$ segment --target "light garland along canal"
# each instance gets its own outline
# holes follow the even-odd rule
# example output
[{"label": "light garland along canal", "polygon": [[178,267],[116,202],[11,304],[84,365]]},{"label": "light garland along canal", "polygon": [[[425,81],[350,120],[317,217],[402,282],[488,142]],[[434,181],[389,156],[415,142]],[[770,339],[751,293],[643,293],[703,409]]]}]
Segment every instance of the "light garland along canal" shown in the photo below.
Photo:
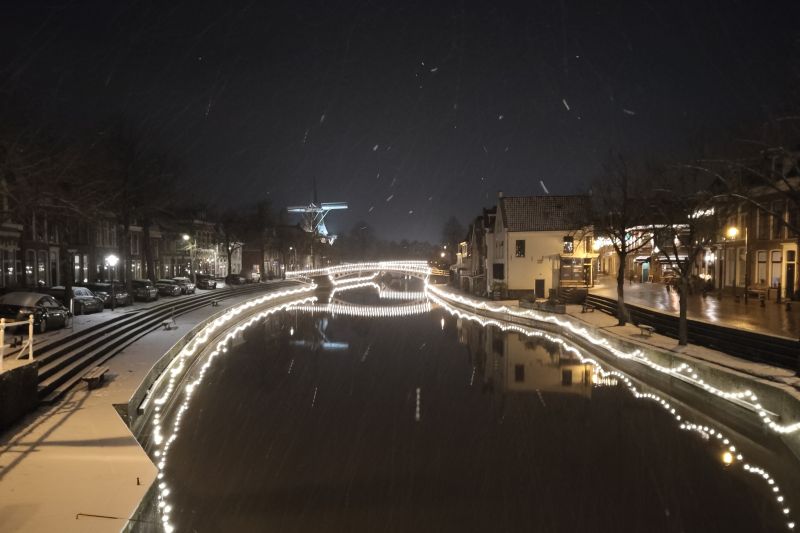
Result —
[{"label": "light garland along canal", "polygon": [[165,433],[145,444],[161,471],[152,517],[176,531],[387,531],[665,531],[792,531],[798,494],[798,461],[780,440],[731,407],[718,408],[705,392],[684,387],[665,393],[659,377],[635,379],[609,365],[613,357],[600,357],[554,334],[514,324],[491,321],[428,295],[415,279],[391,288],[372,278],[313,298],[304,297],[244,321],[221,342],[211,344],[196,358],[158,417]]}]

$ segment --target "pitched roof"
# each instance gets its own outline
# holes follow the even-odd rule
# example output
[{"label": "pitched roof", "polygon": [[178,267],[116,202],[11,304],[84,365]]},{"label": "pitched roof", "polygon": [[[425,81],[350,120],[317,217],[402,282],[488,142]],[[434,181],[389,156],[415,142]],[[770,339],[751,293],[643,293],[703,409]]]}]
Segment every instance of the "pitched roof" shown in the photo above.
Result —
[{"label": "pitched roof", "polygon": [[548,195],[546,196],[507,197],[498,198],[504,224],[508,231],[567,231],[579,229],[586,225],[590,214],[590,196],[556,196]]}]

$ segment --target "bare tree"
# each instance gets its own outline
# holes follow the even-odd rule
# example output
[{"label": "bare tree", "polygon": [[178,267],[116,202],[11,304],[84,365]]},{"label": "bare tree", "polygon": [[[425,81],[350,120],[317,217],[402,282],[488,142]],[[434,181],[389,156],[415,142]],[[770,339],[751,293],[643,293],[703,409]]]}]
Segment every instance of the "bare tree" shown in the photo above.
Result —
[{"label": "bare tree", "polygon": [[707,187],[709,181],[704,174],[685,166],[668,168],[659,174],[649,204],[652,216],[651,229],[659,254],[678,276],[679,310],[679,324],[678,335],[679,345],[686,345],[688,341],[688,326],[687,315],[690,286],[699,255],[709,245],[715,242],[720,232],[721,225],[725,218],[724,214],[719,210],[725,207],[715,201],[713,193]]},{"label": "bare tree", "polygon": [[448,248],[448,254],[451,264],[455,259],[455,255],[459,243],[465,238],[466,232],[464,227],[455,216],[451,216],[446,221],[442,229],[442,241]]},{"label": "bare tree", "polygon": [[617,311],[618,325],[625,325],[630,319],[624,299],[624,286],[627,257],[650,243],[652,235],[647,228],[648,216],[649,211],[645,202],[645,184],[644,173],[635,173],[621,154],[610,153],[602,173],[592,186],[592,204],[595,234],[610,241],[618,260],[616,278],[618,307]]},{"label": "bare tree", "polygon": [[[800,254],[800,116],[785,116],[762,125],[757,134],[745,139],[739,139],[729,147],[731,154],[727,157],[701,160],[694,167],[713,177],[717,185],[717,197],[741,206],[749,207],[770,217],[779,228],[786,227],[794,237]],[[800,282],[796,277],[793,284],[796,290]]]},{"label": "bare tree", "polygon": [[157,216],[167,214],[174,205],[173,187],[177,172],[175,164],[158,148],[155,132],[147,132],[124,119],[117,118],[99,133],[94,144],[96,151],[95,156],[99,162],[98,171],[104,174],[107,194],[111,201],[120,235],[119,248],[127,287],[131,290],[132,274],[131,247],[131,227],[135,224],[141,224],[143,229],[145,263],[148,277],[155,278],[154,257],[150,244],[150,229]]}]

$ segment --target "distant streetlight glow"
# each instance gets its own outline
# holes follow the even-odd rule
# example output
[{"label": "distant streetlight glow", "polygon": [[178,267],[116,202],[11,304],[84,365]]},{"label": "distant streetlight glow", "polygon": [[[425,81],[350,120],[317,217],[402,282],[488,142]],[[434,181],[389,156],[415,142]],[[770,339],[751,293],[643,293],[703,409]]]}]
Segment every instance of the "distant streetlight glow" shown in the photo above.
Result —
[{"label": "distant streetlight glow", "polygon": [[734,460],[734,458],[731,452],[729,451],[725,451],[722,456],[722,460],[723,462],[726,466],[732,464]]},{"label": "distant streetlight glow", "polygon": [[109,254],[105,259],[106,265],[110,267],[111,302],[111,307],[112,313],[115,309],[115,301],[116,299],[114,277],[115,269],[120,259],[114,254]]},{"label": "distant streetlight glow", "polygon": [[446,254],[445,252],[441,252],[440,255],[441,258],[443,258],[447,255]]},{"label": "distant streetlight glow", "polygon": [[729,229],[728,227],[727,234],[728,238],[732,239],[736,238],[739,232],[738,228],[734,227],[730,227]]}]

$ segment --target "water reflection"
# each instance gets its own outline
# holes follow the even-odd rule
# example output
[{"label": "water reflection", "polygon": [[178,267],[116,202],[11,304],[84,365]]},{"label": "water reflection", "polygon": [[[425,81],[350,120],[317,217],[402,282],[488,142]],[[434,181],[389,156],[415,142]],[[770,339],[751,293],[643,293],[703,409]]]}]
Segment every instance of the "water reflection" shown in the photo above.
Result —
[{"label": "water reflection", "polygon": [[[303,303],[266,322],[253,321],[210,353],[223,358],[203,391],[195,391],[200,379],[192,381],[177,417],[183,415],[193,390],[196,402],[183,421],[190,438],[177,440],[168,476],[180,529],[318,531],[323,522],[328,529],[346,531],[536,531],[624,530],[629,531],[753,531],[794,525],[784,520],[789,481],[777,481],[765,467],[751,463],[748,444],[735,442],[731,432],[616,370],[607,367],[556,335],[514,324],[494,322],[456,308],[431,309],[431,302],[380,299],[380,288],[362,287],[365,291],[343,291],[324,304]],[[369,320],[381,316],[403,316],[402,320]],[[676,427],[701,437],[687,439]],[[331,347],[337,357],[325,357]],[[166,496],[159,503],[170,509]]]},{"label": "water reflection", "polygon": [[542,338],[530,338],[522,334],[506,334],[496,327],[469,327],[463,318],[457,320],[459,341],[467,346],[473,363],[484,390],[492,390],[497,386],[502,387],[504,392],[555,393],[591,397],[592,377],[596,372],[593,366],[583,362],[573,353],[564,351],[562,345],[546,341]]}]

